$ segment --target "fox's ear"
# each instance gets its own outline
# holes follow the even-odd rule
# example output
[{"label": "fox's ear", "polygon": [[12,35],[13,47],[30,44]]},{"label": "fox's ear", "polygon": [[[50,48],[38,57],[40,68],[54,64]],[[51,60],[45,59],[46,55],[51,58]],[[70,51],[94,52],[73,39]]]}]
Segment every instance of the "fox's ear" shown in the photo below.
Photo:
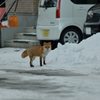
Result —
[{"label": "fox's ear", "polygon": [[43,42],[43,46],[44,45],[48,44],[51,45],[51,42]]},{"label": "fox's ear", "polygon": [[44,42],[43,41],[43,45],[46,45],[48,43]]},{"label": "fox's ear", "polygon": [[48,42],[49,45],[51,45],[51,42]]}]

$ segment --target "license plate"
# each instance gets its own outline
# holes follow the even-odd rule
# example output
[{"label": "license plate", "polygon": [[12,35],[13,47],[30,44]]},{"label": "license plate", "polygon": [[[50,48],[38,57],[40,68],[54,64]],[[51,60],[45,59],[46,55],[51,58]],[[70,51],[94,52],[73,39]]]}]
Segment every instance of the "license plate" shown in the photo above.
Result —
[{"label": "license plate", "polygon": [[86,28],[86,33],[87,35],[91,35],[91,28],[89,27]]},{"label": "license plate", "polygon": [[43,30],[43,37],[48,37],[49,35],[49,30]]}]

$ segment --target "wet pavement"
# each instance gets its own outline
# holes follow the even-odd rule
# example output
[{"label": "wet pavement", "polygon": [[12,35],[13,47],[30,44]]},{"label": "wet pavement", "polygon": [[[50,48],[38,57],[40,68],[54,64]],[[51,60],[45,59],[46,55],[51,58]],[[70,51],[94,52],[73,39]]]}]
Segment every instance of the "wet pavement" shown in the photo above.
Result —
[{"label": "wet pavement", "polygon": [[[82,76],[80,77],[88,76],[83,74],[78,73],[74,73],[70,71],[60,70],[46,70],[48,69],[44,70],[22,70],[6,69],[2,69],[0,70],[4,72],[5,73],[0,75],[0,87],[2,87],[4,89],[20,90],[25,91],[36,91],[36,92],[50,95],[57,96],[60,98],[66,98],[71,96],[75,96],[71,94],[73,94],[73,86],[66,86],[65,83],[63,84],[58,83],[58,80],[57,82],[55,81],[56,79],[59,80],[59,77],[61,80],[61,77],[66,77],[64,78],[69,77]],[[31,79],[25,79],[25,77],[31,77]],[[39,98],[37,99],[31,99],[34,100],[39,100]],[[60,89],[62,88],[69,88],[67,89]],[[26,100],[32,100],[27,98]],[[23,99],[19,99],[17,100],[21,100]],[[23,78],[24,76],[24,80]],[[67,92],[67,96],[66,94]],[[40,100],[42,100],[41,98]]]}]

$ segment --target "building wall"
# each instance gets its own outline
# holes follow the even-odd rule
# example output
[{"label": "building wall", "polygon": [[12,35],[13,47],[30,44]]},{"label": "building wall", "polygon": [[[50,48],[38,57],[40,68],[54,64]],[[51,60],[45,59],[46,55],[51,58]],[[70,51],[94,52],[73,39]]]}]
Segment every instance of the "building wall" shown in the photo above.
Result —
[{"label": "building wall", "polygon": [[[19,0],[18,5],[16,12],[23,13],[28,13],[37,14],[38,12],[38,4],[39,0]],[[8,7],[8,5],[14,0],[8,0],[7,4],[6,2],[6,7]],[[14,5],[10,12],[13,12],[14,11],[14,7],[15,7]]]},{"label": "building wall", "polygon": [[[14,13],[14,15],[16,15],[18,18],[18,22],[19,22],[18,26],[22,27],[21,26],[27,27],[36,26],[37,24],[38,10],[38,4],[39,0],[17,0],[19,1],[18,4],[17,8],[16,13]],[[12,9],[11,9],[9,14],[8,15],[8,20],[10,16],[13,15],[13,13],[16,5],[14,5]],[[11,3],[13,3],[14,0],[7,0],[6,4],[6,8],[8,8]]]}]

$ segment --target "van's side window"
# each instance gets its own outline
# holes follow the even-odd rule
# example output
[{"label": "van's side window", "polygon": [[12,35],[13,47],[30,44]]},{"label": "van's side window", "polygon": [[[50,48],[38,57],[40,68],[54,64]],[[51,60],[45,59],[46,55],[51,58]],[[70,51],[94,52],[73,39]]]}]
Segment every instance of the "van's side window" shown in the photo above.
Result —
[{"label": "van's side window", "polygon": [[40,3],[40,7],[46,7],[47,8],[52,7],[56,7],[57,3],[57,0],[41,0]]},{"label": "van's side window", "polygon": [[78,4],[96,4],[100,3],[100,0],[71,0],[73,3]]}]

